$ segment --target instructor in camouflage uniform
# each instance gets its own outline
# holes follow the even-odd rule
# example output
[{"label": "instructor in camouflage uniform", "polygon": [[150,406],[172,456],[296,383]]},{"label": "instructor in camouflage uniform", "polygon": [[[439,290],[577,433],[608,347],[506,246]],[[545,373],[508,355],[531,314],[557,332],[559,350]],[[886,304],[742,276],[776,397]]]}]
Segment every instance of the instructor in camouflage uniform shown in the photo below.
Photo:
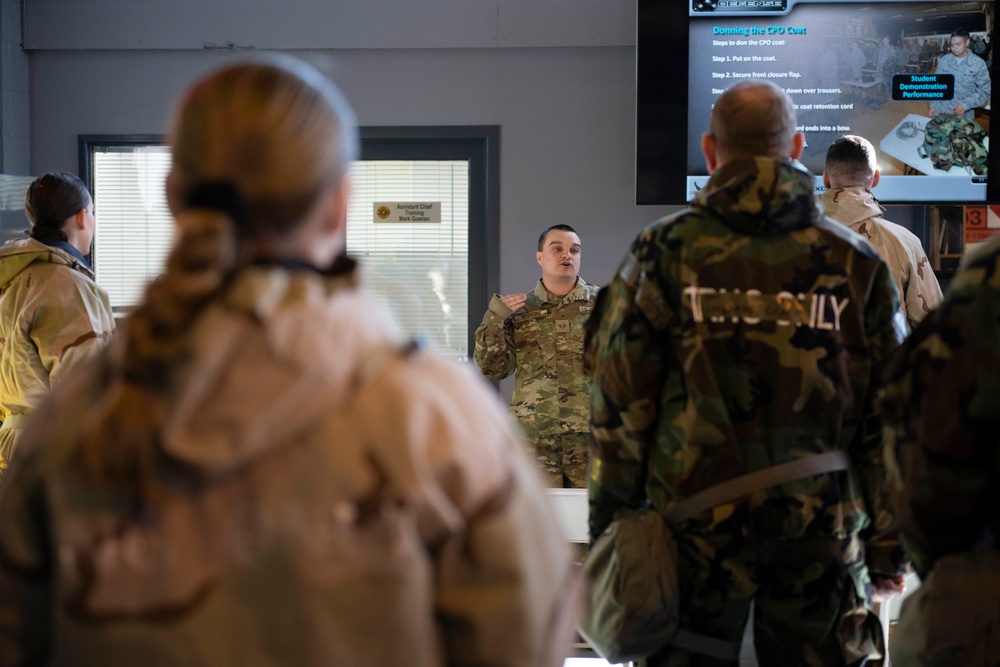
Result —
[{"label": "instructor in camouflage uniform", "polygon": [[973,665],[996,665],[1000,659],[1000,552],[995,541],[1000,531],[1000,327],[1000,238],[977,252],[953,280],[942,307],[932,312],[908,339],[889,373],[883,406],[886,426],[886,460],[903,542],[923,583],[919,590],[905,600],[892,648],[893,667],[959,667]]},{"label": "instructor in camouflage uniform", "polygon": [[950,53],[940,56],[935,74],[953,74],[955,78],[954,97],[950,100],[930,102],[930,116],[934,117],[940,114],[963,114],[971,121],[974,117],[974,109],[990,101],[991,89],[991,81],[988,68],[984,60],[969,51],[970,35],[966,29],[956,29],[949,39]]},{"label": "instructor in camouflage uniform", "polygon": [[592,309],[599,287],[588,284],[579,276],[582,248],[579,236],[571,226],[560,224],[546,229],[539,238],[536,260],[542,269],[542,277],[530,294],[494,295],[475,337],[474,360],[484,375],[494,382],[515,374],[515,384],[510,410],[534,448],[533,452],[551,486],[583,488],[586,484],[590,389],[583,368],[583,344],[584,324]]},{"label": "instructor in camouflage uniform", "polygon": [[[712,177],[687,209],[650,225],[635,241],[613,280],[602,292],[588,327],[586,355],[593,376],[591,473],[589,477],[591,538],[601,535],[619,509],[649,506],[664,513],[676,502],[724,482],[812,456],[843,461],[840,468],[767,486],[676,525],[681,612],[679,636],[648,658],[648,665],[737,665],[740,639],[753,601],[754,640],[760,665],[854,666],[883,664],[884,648],[881,626],[870,608],[869,543],[892,521],[883,504],[880,425],[871,398],[885,359],[899,345],[906,328],[889,271],[866,240],[821,215],[813,196],[813,177],[797,161],[803,146],[790,97],[771,82],[745,81],[731,87],[717,100],[702,147]],[[894,576],[895,565],[888,556],[878,570]],[[901,579],[889,575],[878,581],[893,589]]]}]

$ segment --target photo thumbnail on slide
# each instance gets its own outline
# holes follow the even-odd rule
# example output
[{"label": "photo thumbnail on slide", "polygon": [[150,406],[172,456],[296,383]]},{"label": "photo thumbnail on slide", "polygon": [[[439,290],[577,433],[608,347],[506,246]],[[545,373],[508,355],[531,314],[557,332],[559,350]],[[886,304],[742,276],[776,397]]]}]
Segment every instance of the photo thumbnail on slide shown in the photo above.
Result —
[{"label": "photo thumbnail on slide", "polygon": [[793,100],[807,144],[801,161],[817,178],[822,174],[827,149],[840,135],[855,134],[867,138],[877,149],[882,178],[876,193],[884,201],[982,201],[986,195],[989,147],[993,2],[945,2],[926,0],[874,2],[807,0],[690,0],[689,22],[688,193],[691,197],[708,178],[698,140],[715,101],[732,83],[748,79],[767,79],[783,87]]}]

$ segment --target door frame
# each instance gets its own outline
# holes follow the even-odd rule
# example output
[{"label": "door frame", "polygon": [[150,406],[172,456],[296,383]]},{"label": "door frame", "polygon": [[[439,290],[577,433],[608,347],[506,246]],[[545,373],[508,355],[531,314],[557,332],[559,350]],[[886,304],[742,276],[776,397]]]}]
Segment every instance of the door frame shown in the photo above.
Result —
[{"label": "door frame", "polygon": [[468,347],[470,360],[474,347],[474,335],[493,294],[499,291],[499,150],[500,126],[364,126],[359,128],[362,160],[466,160],[469,164],[468,330],[469,334]]}]

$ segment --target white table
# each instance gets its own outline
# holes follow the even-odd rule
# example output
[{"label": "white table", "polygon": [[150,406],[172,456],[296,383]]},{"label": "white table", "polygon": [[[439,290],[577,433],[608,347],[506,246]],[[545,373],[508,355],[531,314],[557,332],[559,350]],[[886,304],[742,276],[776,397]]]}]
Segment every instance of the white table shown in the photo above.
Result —
[{"label": "white table", "polygon": [[587,489],[574,489],[548,488],[547,491],[558,521],[568,541],[575,543],[589,543],[589,528],[588,524],[589,510],[588,493]]},{"label": "white table", "polygon": [[878,88],[882,82],[881,80],[864,81],[857,79],[851,80],[843,80],[839,82],[842,89],[852,89],[856,92],[857,98],[857,102],[861,105],[862,113],[867,109],[868,102],[872,100],[877,101]]}]

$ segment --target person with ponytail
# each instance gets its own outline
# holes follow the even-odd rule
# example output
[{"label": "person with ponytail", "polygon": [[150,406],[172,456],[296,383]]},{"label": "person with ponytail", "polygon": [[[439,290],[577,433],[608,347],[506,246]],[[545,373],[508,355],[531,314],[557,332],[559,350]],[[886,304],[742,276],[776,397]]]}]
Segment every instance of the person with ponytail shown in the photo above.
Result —
[{"label": "person with ponytail", "polygon": [[116,327],[107,293],[94,281],[95,275],[88,259],[96,227],[94,203],[84,183],[74,174],[55,172],[41,175],[29,185],[25,200],[25,213],[31,224],[27,238],[10,241],[0,248],[0,422],[0,481],[4,475],[18,436],[37,403],[72,368],[91,355],[109,340]]},{"label": "person with ponytail", "polygon": [[165,270],[95,364],[54,391],[29,423],[0,494],[0,667],[31,664],[168,666],[173,665],[560,665],[571,640],[578,578],[540,479],[492,389],[468,366],[426,354],[401,339],[389,318],[360,285],[356,264],[344,254],[350,165],[358,148],[352,112],[335,87],[317,69],[292,58],[270,56],[235,61],[200,78],[181,98],[168,133],[173,163],[165,186],[178,233]]}]

